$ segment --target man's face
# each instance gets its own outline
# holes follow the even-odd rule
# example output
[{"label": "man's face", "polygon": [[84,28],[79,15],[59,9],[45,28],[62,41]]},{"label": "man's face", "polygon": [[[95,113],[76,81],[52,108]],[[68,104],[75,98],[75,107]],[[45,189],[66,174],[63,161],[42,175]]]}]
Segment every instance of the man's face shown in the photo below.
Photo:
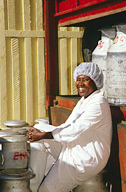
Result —
[{"label": "man's face", "polygon": [[78,92],[80,96],[84,96],[86,98],[87,97],[96,90],[97,90],[97,88],[93,80],[91,79],[90,78],[90,77],[83,75],[79,75],[77,78],[76,85]]}]

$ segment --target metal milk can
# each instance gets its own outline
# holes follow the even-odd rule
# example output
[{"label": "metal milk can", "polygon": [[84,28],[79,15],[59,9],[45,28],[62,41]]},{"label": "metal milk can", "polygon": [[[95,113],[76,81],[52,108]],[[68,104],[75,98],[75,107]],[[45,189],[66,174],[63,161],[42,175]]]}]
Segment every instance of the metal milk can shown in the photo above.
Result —
[{"label": "metal milk can", "polygon": [[[0,137],[14,135],[14,134],[17,135],[21,133],[18,133],[15,129],[15,132],[13,132],[9,129],[6,129],[2,130],[1,128],[0,133]],[[0,142],[0,150],[2,150],[2,144]]]},{"label": "metal milk can", "polygon": [[126,24],[121,24],[116,26],[117,30],[117,35],[113,43],[108,50],[107,57],[107,75],[108,83],[107,94],[108,102],[111,104],[117,105],[121,105],[126,104]]},{"label": "metal milk can", "polygon": [[16,132],[20,134],[26,135],[27,131],[29,128],[29,124],[22,120],[9,120],[5,122],[4,123],[5,127],[6,125],[6,129],[11,129],[12,132]]},{"label": "metal milk can", "polygon": [[38,124],[43,126],[43,124],[49,124],[49,118],[47,117],[42,117],[44,118],[39,118],[34,121],[38,123]]},{"label": "metal milk can", "polygon": [[18,168],[26,168],[28,164],[29,155],[27,149],[27,140],[28,140],[26,136],[24,135],[13,135],[11,136],[6,136],[0,137],[0,143],[2,144],[2,148],[0,152],[0,169]]},{"label": "metal milk can", "polygon": [[[0,137],[12,135],[26,135],[28,130],[30,127],[28,127],[28,123],[24,122],[26,121],[20,120],[12,120],[4,122],[4,125],[8,126],[4,129],[1,129],[0,132]],[[0,142],[0,150],[2,150],[2,145]],[[22,127],[22,126],[26,126],[27,127]]]},{"label": "metal milk can", "polygon": [[98,43],[97,47],[95,49],[92,54],[92,62],[98,64],[101,69],[102,69],[104,77],[104,85],[102,89],[100,90],[104,92],[105,97],[107,97],[107,53],[108,49],[113,42],[113,40],[115,37],[115,32],[116,34],[115,28],[102,28],[104,29],[99,29],[100,32],[101,30],[101,39]]},{"label": "metal milk can", "polygon": [[34,177],[34,174],[30,171],[27,169],[4,169],[6,170],[1,170],[0,173],[0,192],[32,192],[30,188],[30,179]]},{"label": "metal milk can", "polygon": [[74,191],[72,192],[109,192],[107,188],[106,187],[105,182],[103,178],[103,171],[101,172],[92,178],[85,181],[84,181],[83,185],[78,186],[72,190]]}]

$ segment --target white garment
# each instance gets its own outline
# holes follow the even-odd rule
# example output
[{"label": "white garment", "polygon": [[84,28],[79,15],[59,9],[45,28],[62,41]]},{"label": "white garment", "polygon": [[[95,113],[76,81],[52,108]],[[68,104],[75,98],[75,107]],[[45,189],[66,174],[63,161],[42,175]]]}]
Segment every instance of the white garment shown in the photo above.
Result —
[{"label": "white garment", "polygon": [[47,174],[55,162],[58,158],[61,151],[62,146],[61,143],[57,142],[52,139],[44,139],[35,142],[31,142],[30,145],[30,157],[28,165],[28,167],[31,171],[32,170],[35,175],[30,181],[30,187],[32,191],[33,192],[37,192],[40,185],[45,175],[47,175]]},{"label": "white garment", "polygon": [[[112,134],[112,125],[110,109],[109,105],[106,99],[104,98],[103,93],[98,90],[93,93],[85,99],[82,97],[75,107],[73,111],[65,123],[57,127],[45,124],[43,131],[52,131],[54,139],[55,140],[62,143],[63,147],[58,159],[53,167],[40,187],[39,192],[44,192],[44,187],[45,185],[49,192],[68,192],[78,185],[82,185],[83,181],[92,177],[102,170],[105,166],[108,160],[110,154],[110,150]],[[34,126],[37,127],[38,125]]]}]

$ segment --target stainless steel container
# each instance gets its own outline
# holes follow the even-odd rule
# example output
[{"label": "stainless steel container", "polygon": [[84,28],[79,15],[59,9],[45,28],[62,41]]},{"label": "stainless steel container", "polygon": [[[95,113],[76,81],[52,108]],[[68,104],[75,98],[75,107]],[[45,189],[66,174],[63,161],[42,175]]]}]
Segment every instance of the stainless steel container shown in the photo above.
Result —
[{"label": "stainless steel container", "polygon": [[6,125],[6,130],[9,129],[12,133],[13,131],[13,135],[14,134],[18,133],[16,134],[26,135],[29,128],[30,128],[29,125],[29,124],[22,120],[11,120],[4,122],[5,127]]},{"label": "stainless steel container", "polygon": [[49,124],[49,118],[47,117],[43,117],[36,119],[35,122],[39,123],[42,124],[40,123]]},{"label": "stainless steel container", "polygon": [[7,128],[20,128],[24,127],[29,126],[29,124],[23,120],[7,120],[9,121],[5,121],[4,124]]},{"label": "stainless steel container", "polygon": [[44,129],[42,129],[44,125],[45,124],[49,124],[49,118],[47,117],[42,117],[35,120],[35,123],[36,121],[38,125],[37,128],[38,129],[41,131]]},{"label": "stainless steel container", "polygon": [[[3,129],[5,130],[0,130],[0,138],[4,136],[17,135],[21,134],[16,131],[18,130],[15,130],[15,132],[10,129]],[[2,150],[2,144],[0,142],[0,150]]]},{"label": "stainless steel container", "polygon": [[117,35],[113,43],[108,50],[107,57],[107,78],[108,82],[107,95],[108,101],[110,104],[119,105],[125,105],[126,103],[126,24],[121,24],[116,26],[117,30]]},{"label": "stainless steel container", "polygon": [[27,150],[27,140],[28,140],[26,136],[24,135],[13,135],[11,136],[4,136],[0,138],[0,143],[2,144],[2,148],[0,152],[0,169],[18,168],[26,168],[28,164],[29,154]]},{"label": "stainless steel container", "polygon": [[107,98],[107,52],[110,46],[113,42],[113,40],[115,37],[116,33],[115,28],[102,28],[104,29],[99,29],[100,32],[101,30],[101,39],[98,43],[97,47],[95,49],[92,54],[92,62],[98,64],[101,69],[102,69],[104,77],[104,85],[102,89],[101,88],[101,92],[102,90]]},{"label": "stainless steel container", "polygon": [[34,177],[34,174],[30,171],[27,169],[7,169],[5,170],[1,170],[0,173],[0,192],[32,192],[30,188],[30,179]]},{"label": "stainless steel container", "polygon": [[72,192],[109,192],[107,188],[106,187],[105,182],[103,178],[103,172],[101,172],[92,178],[85,181],[84,181],[83,185],[78,186],[72,190],[74,191]]}]

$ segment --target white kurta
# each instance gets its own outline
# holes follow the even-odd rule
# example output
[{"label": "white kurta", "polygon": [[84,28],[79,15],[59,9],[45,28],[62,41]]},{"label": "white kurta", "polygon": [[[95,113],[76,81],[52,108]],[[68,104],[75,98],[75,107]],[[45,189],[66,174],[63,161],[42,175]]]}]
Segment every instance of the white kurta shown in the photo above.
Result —
[{"label": "white kurta", "polygon": [[[110,150],[112,134],[112,125],[110,109],[109,105],[106,99],[104,98],[103,93],[98,90],[93,93],[85,99],[82,97],[79,101],[75,107],[73,111],[65,123],[57,127],[49,125],[44,125],[44,131],[52,131],[54,139],[55,140],[62,143],[63,147],[61,152],[57,161],[47,176],[39,191],[44,192],[44,187],[45,185],[49,192],[68,192],[74,188],[74,187],[83,183],[83,181],[92,177],[102,170],[105,166],[108,160],[110,154]],[[34,126],[37,128],[38,125]]]}]

